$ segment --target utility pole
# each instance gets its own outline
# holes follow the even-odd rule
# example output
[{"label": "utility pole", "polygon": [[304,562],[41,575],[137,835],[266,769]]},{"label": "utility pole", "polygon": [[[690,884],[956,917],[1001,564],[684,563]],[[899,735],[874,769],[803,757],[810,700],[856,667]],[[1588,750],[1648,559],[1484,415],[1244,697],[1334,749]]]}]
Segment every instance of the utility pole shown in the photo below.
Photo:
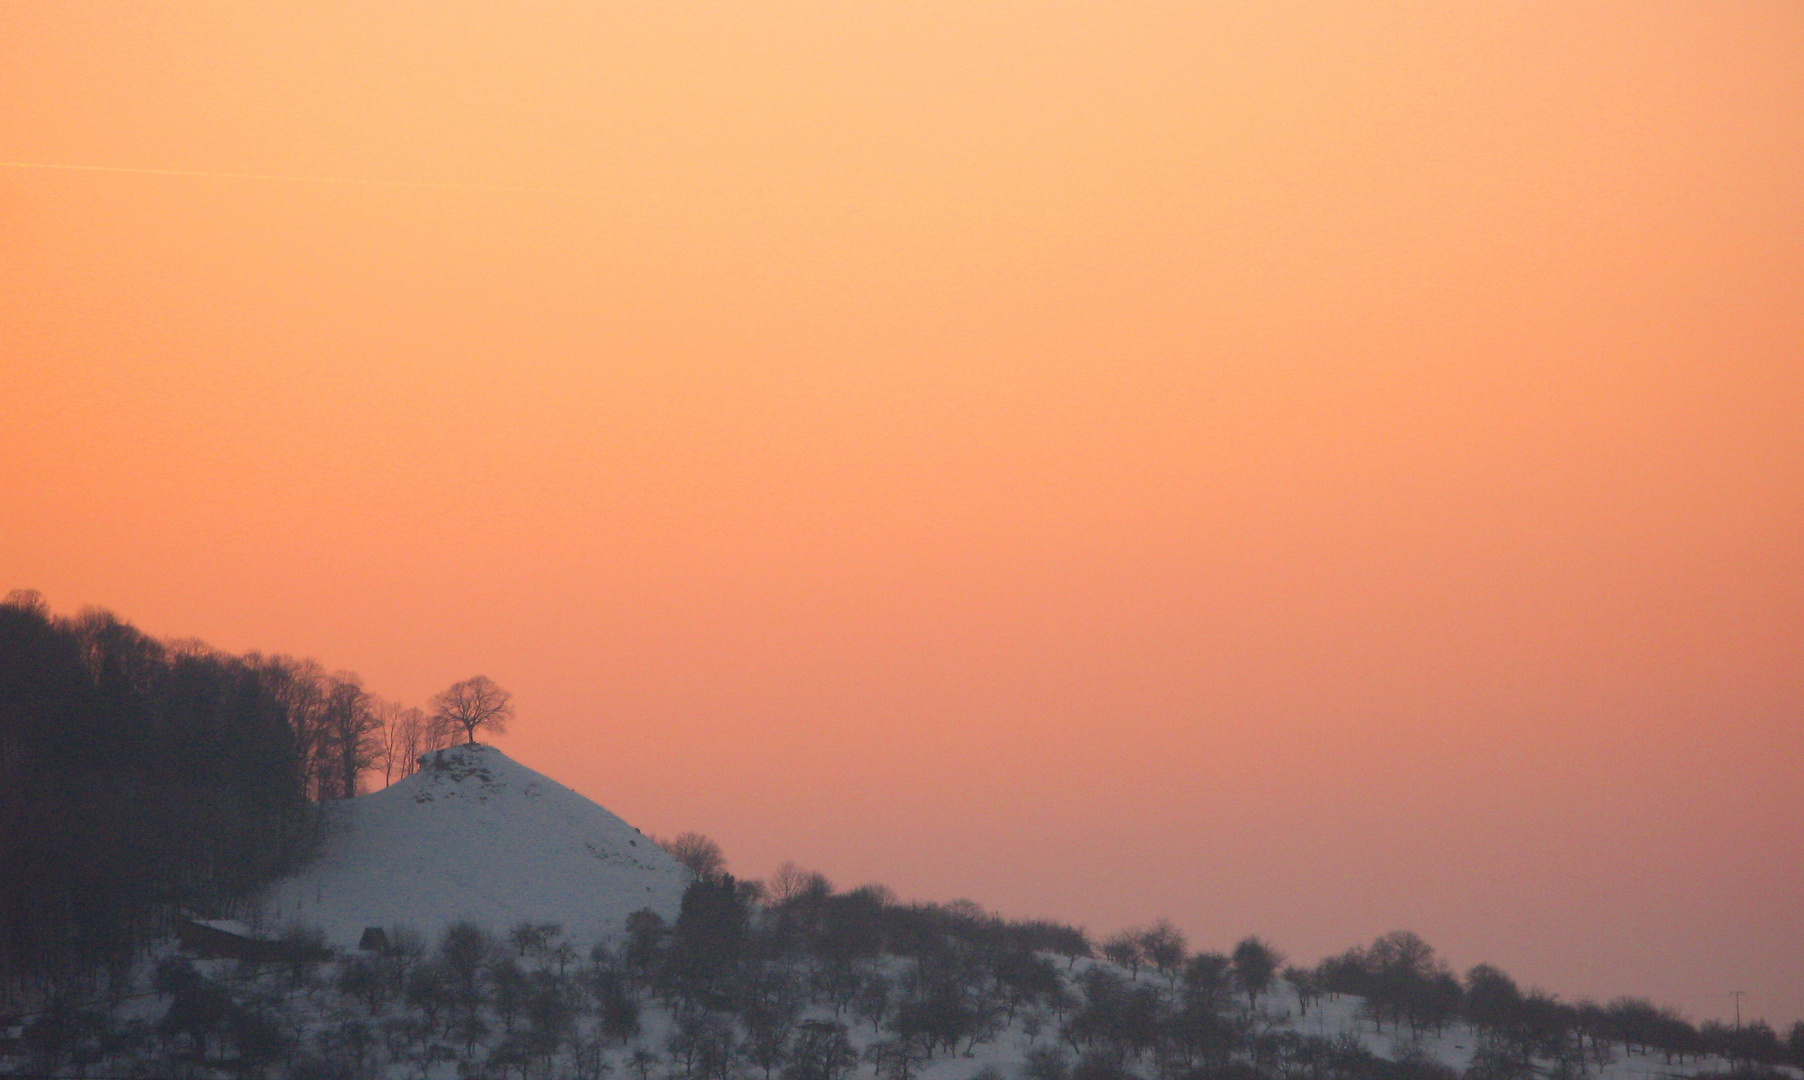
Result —
[{"label": "utility pole", "polygon": [[[1741,1030],[1741,1020],[1740,1007],[1741,999],[1745,992],[1738,990],[1730,992],[1735,1001],[1735,1031],[1738,1037]],[[1731,1065],[1732,1071],[1737,1069],[1741,1063],[1740,1056],[1742,1049],[1739,1038],[1736,1038],[1733,1052]]]}]

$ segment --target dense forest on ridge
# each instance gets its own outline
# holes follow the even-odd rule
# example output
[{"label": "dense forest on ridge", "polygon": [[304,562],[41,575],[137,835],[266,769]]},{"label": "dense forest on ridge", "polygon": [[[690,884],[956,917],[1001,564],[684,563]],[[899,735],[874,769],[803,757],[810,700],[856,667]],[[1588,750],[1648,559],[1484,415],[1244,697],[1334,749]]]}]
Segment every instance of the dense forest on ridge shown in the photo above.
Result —
[{"label": "dense forest on ridge", "polygon": [[20,590],[0,606],[0,996],[30,983],[126,977],[144,947],[178,910],[213,911],[228,906],[304,860],[316,838],[320,803],[356,794],[367,770],[405,774],[419,753],[448,743],[453,733],[433,725],[419,709],[403,709],[366,692],[357,676],[286,656],[232,656],[191,640],[160,642],[104,610],[55,618],[38,595]]}]

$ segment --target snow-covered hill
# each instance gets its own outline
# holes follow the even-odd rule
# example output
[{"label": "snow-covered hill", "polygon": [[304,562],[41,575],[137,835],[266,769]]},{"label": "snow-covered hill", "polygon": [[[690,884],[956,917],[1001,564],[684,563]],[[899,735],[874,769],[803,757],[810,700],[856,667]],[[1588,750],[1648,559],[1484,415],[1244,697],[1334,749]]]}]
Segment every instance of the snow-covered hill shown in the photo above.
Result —
[{"label": "snow-covered hill", "polygon": [[333,946],[354,947],[365,927],[411,925],[431,936],[452,920],[465,919],[502,931],[521,921],[560,923],[571,940],[586,943],[617,937],[628,914],[647,906],[672,919],[692,875],[647,837],[605,808],[486,745],[471,745],[440,751],[424,757],[421,771],[385,789],[332,806],[329,834],[316,858],[298,874],[277,883],[264,898],[259,919],[273,929],[295,923],[319,927]]}]

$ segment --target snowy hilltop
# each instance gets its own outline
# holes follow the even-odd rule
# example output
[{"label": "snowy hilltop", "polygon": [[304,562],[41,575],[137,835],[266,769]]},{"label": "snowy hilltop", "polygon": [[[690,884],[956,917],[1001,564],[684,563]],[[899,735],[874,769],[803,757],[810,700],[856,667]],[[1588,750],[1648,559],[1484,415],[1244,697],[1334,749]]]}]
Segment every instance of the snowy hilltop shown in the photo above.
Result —
[{"label": "snowy hilltop", "polygon": [[263,898],[259,920],[273,929],[298,923],[319,928],[332,947],[354,947],[366,927],[414,926],[429,934],[458,919],[501,928],[524,922],[561,924],[572,937],[587,942],[618,938],[628,914],[647,908],[673,919],[691,874],[646,836],[598,804],[483,744],[436,751],[422,758],[420,771],[381,791],[330,805],[329,832],[316,858],[294,876],[276,882]]}]

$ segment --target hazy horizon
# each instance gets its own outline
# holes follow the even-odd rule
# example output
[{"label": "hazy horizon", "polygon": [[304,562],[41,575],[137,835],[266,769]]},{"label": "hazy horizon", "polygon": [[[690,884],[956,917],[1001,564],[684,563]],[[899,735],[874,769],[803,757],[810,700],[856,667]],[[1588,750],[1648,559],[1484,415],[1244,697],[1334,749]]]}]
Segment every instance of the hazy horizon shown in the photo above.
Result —
[{"label": "hazy horizon", "polygon": [[1306,961],[1407,927],[1462,967],[1486,960],[1565,998],[1636,993],[1704,1019],[1742,1013],[1789,1025],[1804,1009],[1804,9],[1795,4],[1359,5],[804,2],[672,6],[50,3],[10,4],[0,57],[0,356],[9,406],[0,412],[0,589],[37,588],[60,614],[99,604],[155,634],[314,657],[410,704],[479,671],[513,691],[520,717],[498,746],[651,832],[704,831],[751,877],[791,858],[836,880],[1112,929],[1168,916],[1199,946],[1257,933]]}]

